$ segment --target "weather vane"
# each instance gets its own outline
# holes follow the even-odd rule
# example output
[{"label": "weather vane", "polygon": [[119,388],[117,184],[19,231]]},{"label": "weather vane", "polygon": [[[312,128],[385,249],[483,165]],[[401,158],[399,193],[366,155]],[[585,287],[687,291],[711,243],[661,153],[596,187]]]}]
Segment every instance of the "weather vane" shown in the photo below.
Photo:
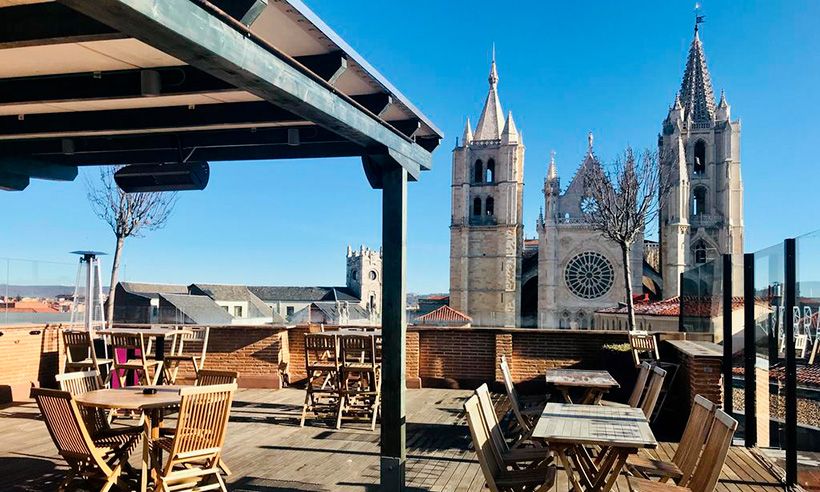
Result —
[{"label": "weather vane", "polygon": [[700,14],[701,5],[698,1],[696,4],[695,2],[695,30],[697,33],[698,29],[698,25],[704,22],[705,22],[705,15]]}]

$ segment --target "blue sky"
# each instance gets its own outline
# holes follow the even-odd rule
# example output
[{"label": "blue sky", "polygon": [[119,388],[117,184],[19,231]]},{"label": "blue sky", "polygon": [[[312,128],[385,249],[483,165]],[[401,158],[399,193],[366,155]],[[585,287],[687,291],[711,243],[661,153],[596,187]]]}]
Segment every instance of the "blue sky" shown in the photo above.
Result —
[{"label": "blue sky", "polygon": [[[629,144],[637,148],[654,147],[662,121],[680,83],[693,26],[693,2],[570,2],[422,1],[308,0],[307,4],[426,113],[447,135],[434,157],[434,168],[409,187],[408,290],[435,293],[448,290],[450,195],[450,151],[468,115],[475,124],[485,96],[492,42],[496,46],[503,110],[512,110],[526,143],[525,232],[531,237],[542,198],[540,190],[551,148],[556,151],[559,174],[566,185],[583,157],[588,130],[595,133],[596,154],[607,161]],[[206,191],[183,193],[166,229],[126,242],[123,273],[126,279],[186,283],[194,281],[257,284],[327,285],[344,283],[344,253],[347,244],[378,247],[380,240],[380,195],[368,188],[358,159],[213,163],[211,181]],[[724,88],[734,116],[742,120],[742,169],[745,192],[745,247],[749,252],[818,227],[818,186],[814,171],[820,127],[820,37],[815,24],[820,15],[820,3],[808,0],[785,2],[720,2],[702,1],[706,21],[701,32],[716,94]],[[69,263],[75,260],[65,252],[88,248],[112,251],[114,240],[109,228],[93,216],[85,198],[83,175],[71,184],[36,181],[23,193],[0,193],[4,216],[0,256]],[[73,278],[73,266],[44,264],[37,269],[12,263],[12,278],[46,281]]]}]

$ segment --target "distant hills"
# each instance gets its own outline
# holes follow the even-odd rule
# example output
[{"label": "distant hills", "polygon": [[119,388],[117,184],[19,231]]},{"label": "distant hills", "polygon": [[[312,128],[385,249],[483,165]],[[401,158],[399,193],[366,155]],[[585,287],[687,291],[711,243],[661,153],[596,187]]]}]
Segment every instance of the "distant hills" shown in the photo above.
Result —
[{"label": "distant hills", "polygon": [[[18,297],[45,298],[55,298],[59,296],[72,296],[74,291],[74,286],[52,285],[12,285],[0,284],[0,296]],[[103,293],[107,294],[109,288],[103,287]]]}]

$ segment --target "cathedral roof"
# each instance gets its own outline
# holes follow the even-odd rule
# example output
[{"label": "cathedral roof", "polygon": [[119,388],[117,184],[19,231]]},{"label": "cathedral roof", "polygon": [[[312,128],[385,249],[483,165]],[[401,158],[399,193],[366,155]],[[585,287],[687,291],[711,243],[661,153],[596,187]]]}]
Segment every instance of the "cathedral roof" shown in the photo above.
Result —
[{"label": "cathedral roof", "polygon": [[684,110],[684,119],[691,119],[694,123],[714,121],[715,117],[715,99],[710,77],[702,44],[699,38],[698,30],[696,25],[694,37],[691,45],[679,95],[680,100]]},{"label": "cathedral roof", "polygon": [[498,77],[494,58],[491,65],[490,74],[488,78],[489,85],[489,89],[482,112],[473,137],[474,140],[499,140],[503,131],[504,117],[497,90]]}]

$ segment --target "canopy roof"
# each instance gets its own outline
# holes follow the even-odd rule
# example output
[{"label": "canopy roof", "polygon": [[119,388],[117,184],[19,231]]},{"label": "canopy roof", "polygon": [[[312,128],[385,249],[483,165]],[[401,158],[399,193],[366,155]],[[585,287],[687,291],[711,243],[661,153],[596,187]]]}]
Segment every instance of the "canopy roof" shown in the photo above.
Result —
[{"label": "canopy roof", "polygon": [[[443,135],[414,105],[299,0],[114,0],[102,2],[95,0],[0,0],[0,127],[0,186],[15,188],[15,184],[27,184],[28,178],[73,179],[78,165],[382,155],[394,157],[415,180],[420,170],[430,168],[430,154]],[[371,183],[379,187],[378,160],[364,159]]]}]

